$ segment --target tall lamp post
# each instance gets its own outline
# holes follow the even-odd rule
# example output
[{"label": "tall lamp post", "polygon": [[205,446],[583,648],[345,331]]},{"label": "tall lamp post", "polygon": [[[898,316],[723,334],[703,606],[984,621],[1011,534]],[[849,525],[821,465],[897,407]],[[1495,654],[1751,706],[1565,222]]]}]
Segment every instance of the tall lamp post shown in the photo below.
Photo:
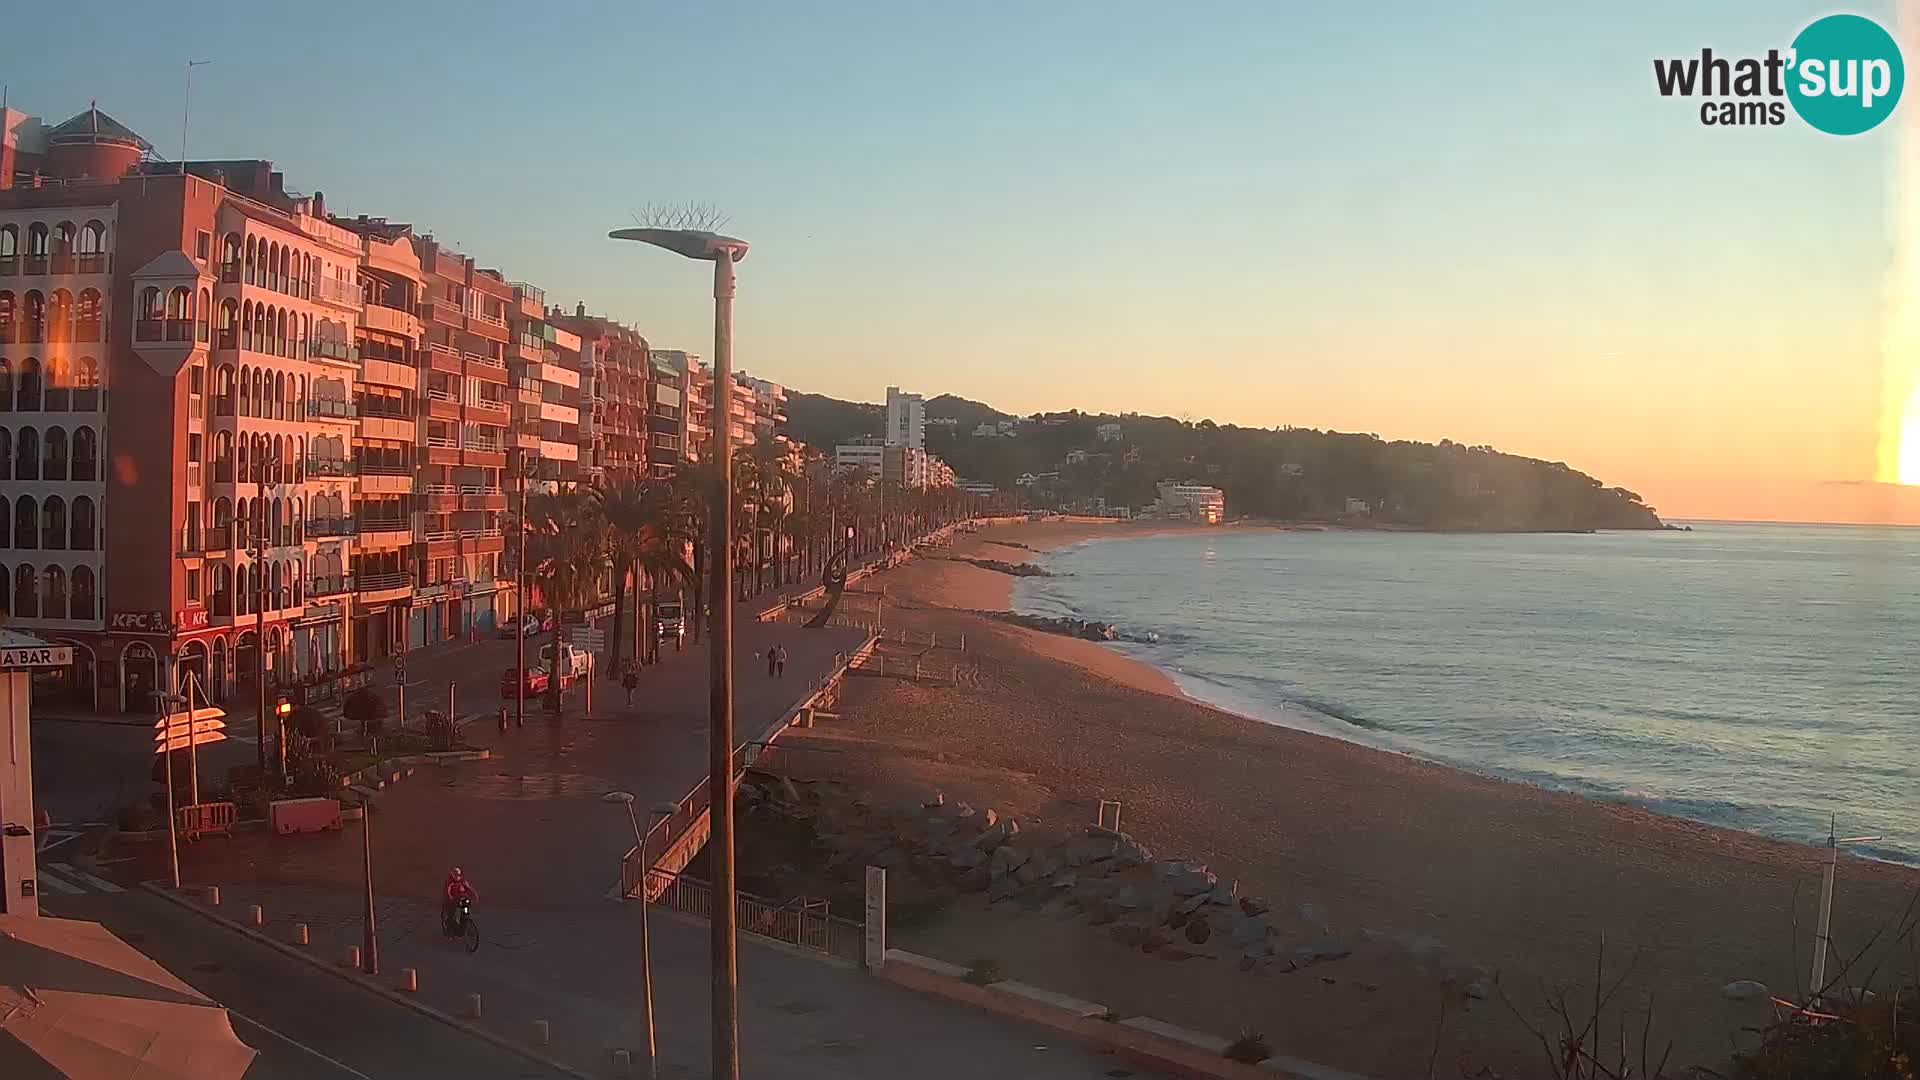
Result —
[{"label": "tall lamp post", "polygon": [[517,551],[515,571],[516,585],[516,700],[515,721],[517,727],[524,727],[524,710],[527,675],[525,661],[524,636],[527,616],[526,597],[526,537],[527,525],[526,510],[529,481],[534,470],[534,462],[523,460],[519,471],[520,505],[516,528]]},{"label": "tall lamp post", "polygon": [[[280,459],[276,454],[258,462],[260,480],[256,481],[254,541],[250,547],[255,586],[257,717],[256,729],[257,753],[262,785],[266,783],[267,770],[266,731],[269,713],[266,673],[265,604],[266,565],[270,550],[277,538],[266,535],[273,522],[268,513],[267,492],[270,481],[280,466]],[[284,747],[280,747],[281,763],[284,772]]]},{"label": "tall lamp post", "polygon": [[647,906],[650,901],[648,890],[650,868],[647,856],[647,840],[660,822],[678,812],[678,807],[672,804],[663,804],[651,809],[647,831],[641,831],[634,808],[635,796],[630,792],[618,790],[605,793],[601,799],[606,802],[624,804],[634,834],[635,852],[640,864],[640,937],[642,980],[642,1017],[646,1038],[648,1080],[658,1080],[657,1050],[651,977],[650,938]]},{"label": "tall lamp post", "polygon": [[709,516],[712,559],[710,593],[714,597],[710,668],[710,841],[708,847],[714,896],[711,924],[712,1022],[712,1080],[739,1080],[736,926],[736,887],[734,878],[732,597],[734,558],[732,520],[732,309],[735,290],[734,264],[747,256],[748,242],[702,230],[634,228],[611,231],[610,238],[641,242],[714,265],[714,446],[716,479]]}]

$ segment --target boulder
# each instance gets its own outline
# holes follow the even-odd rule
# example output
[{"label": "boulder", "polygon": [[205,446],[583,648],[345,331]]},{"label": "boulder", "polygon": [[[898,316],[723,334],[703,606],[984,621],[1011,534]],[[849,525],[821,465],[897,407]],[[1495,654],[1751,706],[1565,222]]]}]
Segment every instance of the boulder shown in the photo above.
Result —
[{"label": "boulder", "polygon": [[1211,936],[1212,928],[1206,919],[1191,919],[1186,923],[1184,936],[1189,943],[1196,944],[1205,944]]},{"label": "boulder", "polygon": [[974,841],[975,846],[990,853],[1020,831],[1017,822],[1008,820],[996,822],[984,829]]},{"label": "boulder", "polygon": [[1304,901],[1298,907],[1298,914],[1301,921],[1317,926],[1325,926],[1327,919],[1327,915],[1324,909],[1312,901]]},{"label": "boulder", "polygon": [[1118,849],[1118,844],[1115,840],[1090,837],[1076,837],[1069,840],[1063,849],[1063,855],[1067,864],[1077,867],[1112,858]]},{"label": "boulder", "polygon": [[1131,922],[1118,922],[1113,924],[1109,932],[1114,939],[1124,945],[1132,947],[1139,947],[1147,938],[1150,931],[1147,927]]},{"label": "boulder", "polygon": [[1205,869],[1190,864],[1183,860],[1158,860],[1153,863],[1153,872],[1155,877],[1162,880],[1172,880],[1185,874],[1189,871],[1196,868]]},{"label": "boulder", "polygon": [[1197,894],[1177,902],[1176,910],[1183,914],[1192,914],[1210,901],[1210,894]]},{"label": "boulder", "polygon": [[1243,913],[1252,916],[1262,915],[1270,910],[1268,903],[1261,898],[1250,896],[1239,897],[1239,905]]},{"label": "boulder", "polygon": [[992,829],[1000,820],[998,813],[993,808],[989,807],[982,811],[977,815],[983,828]]},{"label": "boulder", "polygon": [[[1013,871],[1011,875],[1018,884],[1029,887],[1037,884],[1046,878],[1042,863],[1037,860],[1029,859]],[[1008,850],[1002,847],[1002,851]]]},{"label": "boulder", "polygon": [[1073,890],[1077,884],[1077,875],[1071,871],[1063,871],[1054,875],[1050,883],[1051,888],[1061,890]]},{"label": "boulder", "polygon": [[1124,867],[1135,867],[1147,865],[1153,858],[1152,851],[1143,845],[1130,841],[1122,841],[1113,856],[1114,861]]},{"label": "boulder", "polygon": [[1018,869],[1028,861],[1028,855],[1024,850],[1010,845],[1002,845],[994,849],[990,862],[990,870],[995,879]]},{"label": "boulder", "polygon": [[1141,943],[1140,947],[1144,952],[1151,953],[1156,952],[1171,942],[1171,938],[1155,929],[1150,929],[1145,939]]},{"label": "boulder", "polygon": [[978,892],[988,888],[991,880],[987,872],[982,868],[975,867],[958,876],[956,884],[962,891],[971,892]]},{"label": "boulder", "polygon": [[1114,922],[1118,916],[1118,911],[1110,902],[1103,898],[1096,898],[1089,900],[1084,900],[1080,902],[1083,911],[1087,912],[1089,924],[1097,926]]},{"label": "boulder", "polygon": [[992,881],[988,891],[988,898],[990,904],[1014,898],[1018,893],[1018,886],[1011,877],[1001,877]]},{"label": "boulder", "polygon": [[988,861],[988,856],[983,852],[969,845],[960,845],[958,850],[950,850],[948,857],[951,865],[960,870],[970,870],[983,865]]},{"label": "boulder", "polygon": [[1237,880],[1226,882],[1217,882],[1208,896],[1208,901],[1213,904],[1223,906],[1233,905],[1237,892]]},{"label": "boulder", "polygon": [[1174,894],[1179,896],[1186,897],[1210,893],[1216,883],[1214,875],[1202,869],[1189,871],[1172,878],[1169,883]]},{"label": "boulder", "polygon": [[1730,1000],[1741,1001],[1765,999],[1769,993],[1767,986],[1761,982],[1743,979],[1728,983],[1721,989],[1722,996]]},{"label": "boulder", "polygon": [[1267,940],[1274,932],[1270,922],[1264,916],[1241,913],[1230,922],[1229,939],[1233,946],[1244,949],[1257,945],[1264,947]]},{"label": "boulder", "polygon": [[1131,911],[1158,906],[1152,903],[1152,897],[1136,885],[1124,885],[1112,895],[1111,902],[1118,908]]},{"label": "boulder", "polygon": [[1477,979],[1468,984],[1465,990],[1466,997],[1476,1000],[1486,1000],[1489,996],[1489,989],[1485,980]]}]

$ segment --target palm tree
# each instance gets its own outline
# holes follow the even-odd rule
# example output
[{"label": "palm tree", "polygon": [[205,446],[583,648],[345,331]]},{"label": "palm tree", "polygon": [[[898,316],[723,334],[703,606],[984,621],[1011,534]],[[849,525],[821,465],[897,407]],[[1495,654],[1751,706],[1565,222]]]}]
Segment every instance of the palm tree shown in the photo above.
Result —
[{"label": "palm tree", "polygon": [[558,713],[563,654],[561,636],[565,613],[583,610],[597,597],[598,585],[608,560],[605,533],[586,498],[577,492],[543,493],[529,500],[526,509],[529,572],[547,606],[553,624],[548,707]]},{"label": "palm tree", "polygon": [[698,460],[681,465],[670,483],[670,497],[691,546],[694,635],[696,642],[703,635],[706,625],[706,565],[710,520],[709,501],[717,480],[717,466],[709,445],[700,448]]},{"label": "palm tree", "polygon": [[648,578],[657,603],[658,588],[663,579],[686,583],[694,574],[683,553],[690,539],[686,520],[668,483],[627,478],[595,485],[588,494],[595,513],[606,532],[607,549],[612,562],[615,590],[614,642],[610,675],[618,672],[621,659],[621,642],[628,581],[633,588],[634,644],[636,654],[643,654],[644,642],[639,589],[642,574]]},{"label": "palm tree", "polygon": [[752,452],[757,480],[757,502],[761,516],[761,523],[770,533],[772,554],[773,586],[776,590],[785,584],[782,566],[782,541],[787,517],[794,507],[792,492],[802,476],[791,456],[791,443],[770,437],[757,440]]}]

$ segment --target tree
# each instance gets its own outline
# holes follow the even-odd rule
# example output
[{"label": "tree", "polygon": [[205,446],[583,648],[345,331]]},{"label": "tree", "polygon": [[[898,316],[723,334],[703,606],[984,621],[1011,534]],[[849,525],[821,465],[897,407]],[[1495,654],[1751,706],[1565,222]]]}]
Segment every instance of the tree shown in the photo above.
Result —
[{"label": "tree", "polygon": [[388,713],[385,699],[370,687],[363,687],[351,692],[342,703],[342,713],[345,719],[353,724],[368,738],[378,737]]},{"label": "tree", "polygon": [[706,627],[706,561],[711,518],[709,511],[711,494],[717,482],[717,465],[710,443],[700,448],[697,460],[682,465],[673,475],[670,491],[676,512],[688,534],[691,547],[694,635],[696,641],[702,637]]},{"label": "tree", "polygon": [[574,492],[540,494],[527,501],[527,536],[529,573],[553,617],[549,708],[558,712],[562,677],[562,628],[566,612],[581,611],[597,598],[598,586],[608,561],[604,530],[586,497]]},{"label": "tree", "polygon": [[595,486],[589,494],[594,512],[605,531],[607,548],[612,562],[616,593],[615,632],[610,675],[617,674],[621,658],[620,641],[627,582],[631,581],[633,593],[635,653],[644,653],[646,639],[640,615],[640,578],[646,577],[657,605],[659,585],[667,581],[687,583],[694,574],[684,555],[690,541],[687,518],[670,485],[663,481],[624,480]]}]

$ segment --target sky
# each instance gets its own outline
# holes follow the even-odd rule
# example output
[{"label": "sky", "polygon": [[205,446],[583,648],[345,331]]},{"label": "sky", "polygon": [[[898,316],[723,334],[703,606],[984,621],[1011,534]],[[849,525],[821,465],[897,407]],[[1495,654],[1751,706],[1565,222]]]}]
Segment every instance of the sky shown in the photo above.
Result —
[{"label": "sky", "polygon": [[[604,236],[649,203],[710,202],[754,248],[740,270],[736,364],[810,392],[877,401],[887,385],[983,400],[1010,413],[1074,407],[1455,440],[1560,461],[1640,492],[1669,517],[1920,521],[1920,491],[1884,483],[1883,436],[1898,428],[1920,336],[1895,331],[1902,232],[1903,132],[1920,132],[1920,100],[1865,136],[1830,138],[1791,119],[1784,127],[1704,128],[1692,103],[1656,94],[1653,58],[1780,49],[1828,5],[1754,0],[1609,4],[1005,3],[449,4],[336,1],[282,20],[249,3],[36,7],[10,16],[5,82],[13,105],[57,122],[91,101],[178,156],[185,61],[212,60],[194,72],[190,156],[272,158],[296,191],[324,190],[331,210],[410,221],[517,279],[635,324],[658,347],[710,351],[710,280],[692,263]],[[1886,2],[1846,8],[1893,25]]]}]

